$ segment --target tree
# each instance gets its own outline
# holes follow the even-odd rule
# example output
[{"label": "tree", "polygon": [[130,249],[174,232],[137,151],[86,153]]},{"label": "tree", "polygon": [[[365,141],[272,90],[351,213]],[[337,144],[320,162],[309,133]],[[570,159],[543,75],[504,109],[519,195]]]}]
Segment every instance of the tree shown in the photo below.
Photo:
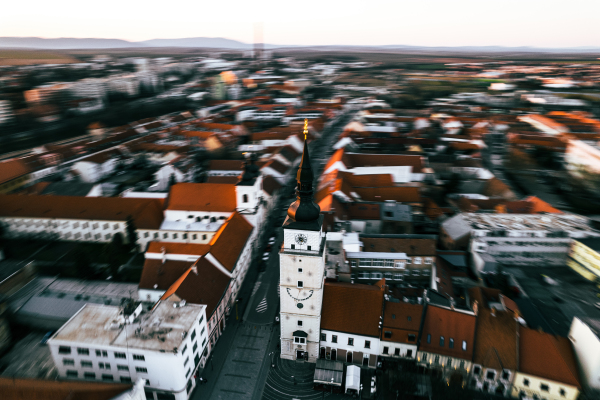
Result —
[{"label": "tree", "polygon": [[135,223],[133,218],[130,214],[127,218],[126,223],[126,231],[128,243],[130,248],[133,250],[137,249],[137,245],[136,244],[137,240],[137,236]]}]

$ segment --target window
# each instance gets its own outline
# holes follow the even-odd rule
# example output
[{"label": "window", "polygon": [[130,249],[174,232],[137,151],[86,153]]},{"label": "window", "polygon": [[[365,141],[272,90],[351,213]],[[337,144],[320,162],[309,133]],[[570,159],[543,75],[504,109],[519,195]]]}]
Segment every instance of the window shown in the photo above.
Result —
[{"label": "window", "polygon": [[384,337],[387,338],[391,338],[392,334],[392,332],[390,331],[384,331]]},{"label": "window", "polygon": [[188,368],[187,372],[186,373],[186,378],[188,378],[191,372],[191,368]]},{"label": "window", "polygon": [[66,376],[69,377],[76,377],[74,378],[78,377],[78,372],[74,370],[67,370],[66,372]]},{"label": "window", "polygon": [[183,349],[181,353],[184,354],[186,352],[187,348],[187,344],[186,344]]},{"label": "window", "polygon": [[189,238],[188,237],[188,235],[189,234],[186,233],[182,234],[182,238],[185,239]]},{"label": "window", "polygon": [[126,359],[126,354],[124,353],[119,352],[115,352],[114,355],[115,358],[122,359]]},{"label": "window", "polygon": [[440,357],[439,355],[435,355],[434,362],[437,366],[439,363]]},{"label": "window", "polygon": [[299,288],[303,288],[303,281],[298,281],[297,286]]},{"label": "window", "polygon": [[114,380],[113,375],[107,374],[102,374],[102,380],[105,381],[112,381]]},{"label": "window", "polygon": [[129,371],[129,367],[126,365],[117,365],[117,369],[120,371]]},{"label": "window", "polygon": [[85,368],[92,368],[93,366],[92,362],[90,361],[81,360],[81,366]]},{"label": "window", "polygon": [[559,392],[562,397],[566,397],[566,391],[562,388],[560,388]]},{"label": "window", "polygon": [[291,244],[290,248],[293,249],[295,249],[295,244]]},{"label": "window", "polygon": [[246,203],[248,202],[248,196],[249,195],[245,194],[243,196],[243,202]]},{"label": "window", "polygon": [[114,230],[116,230],[120,227],[119,226],[118,224],[114,224],[113,227]]},{"label": "window", "polygon": [[207,235],[205,234],[202,235],[202,240],[206,240],[207,239]]},{"label": "window", "polygon": [[142,355],[138,355],[134,354],[133,357],[134,360],[143,361],[145,361],[145,357]]},{"label": "window", "polygon": [[298,273],[302,273],[303,271],[303,269],[302,268],[298,268]]},{"label": "window", "polygon": [[103,229],[105,230],[109,228],[109,224],[107,223],[103,225]]},{"label": "window", "polygon": [[70,354],[71,352],[71,347],[67,346],[59,346],[59,354]]},{"label": "window", "polygon": [[77,348],[77,351],[79,355],[89,355],[89,349],[83,348]]},{"label": "window", "polygon": [[475,366],[473,370],[473,374],[478,376],[479,375],[481,371],[481,367],[479,366]]},{"label": "window", "polygon": [[549,385],[545,384],[541,383],[543,384],[540,384],[540,389],[543,391],[548,392],[549,390]]},{"label": "window", "polygon": [[394,355],[396,356],[400,356],[400,348],[395,348],[395,350]]},{"label": "window", "polygon": [[130,377],[122,376],[121,375],[120,380],[121,382],[126,383],[131,383],[132,381]]},{"label": "window", "polygon": [[191,336],[191,340],[194,340],[196,336],[196,333],[195,328],[192,332]]},{"label": "window", "polygon": [[193,240],[196,240],[197,238],[197,234],[193,234],[192,237]]},{"label": "window", "polygon": [[201,324],[204,319],[204,315],[201,315],[200,320],[199,318],[198,324]]},{"label": "window", "polygon": [[354,339],[352,338],[348,338],[348,344],[349,346],[353,346],[354,344]]},{"label": "window", "polygon": [[205,338],[202,343],[203,348],[204,347],[206,343],[206,338]]},{"label": "window", "polygon": [[205,328],[203,327],[200,334],[202,336],[204,334],[205,330]]},{"label": "window", "polygon": [[510,372],[506,370],[505,369],[502,373],[502,379],[504,380],[508,380],[510,376]]},{"label": "window", "polygon": [[414,257],[414,264],[420,265],[422,262],[422,261],[421,257]]},{"label": "window", "polygon": [[305,344],[306,340],[305,338],[298,337],[294,337],[294,342],[300,344]]},{"label": "window", "polygon": [[196,350],[198,346],[198,345],[196,341],[193,346],[193,350],[191,351],[196,352]]},{"label": "window", "polygon": [[189,356],[188,356],[185,361],[184,364],[184,368],[186,366],[189,361]]},{"label": "window", "polygon": [[311,250],[311,246],[309,246],[311,245],[307,246],[307,250],[310,251]]},{"label": "window", "polygon": [[144,234],[144,238],[148,238],[149,236],[149,232],[145,232]]},{"label": "window", "polygon": [[486,379],[492,380],[495,379],[495,375],[496,375],[495,371],[488,370],[486,375]]},{"label": "window", "polygon": [[529,383],[530,383],[528,379],[524,379],[523,381],[523,385],[529,387]]},{"label": "window", "polygon": [[365,341],[365,346],[363,346],[367,349],[370,349],[370,341]]},{"label": "window", "polygon": [[101,362],[98,364],[100,369],[109,369],[111,368],[109,363],[103,363]]},{"label": "window", "polygon": [[337,335],[332,335],[332,343],[337,343]]},{"label": "window", "polygon": [[164,239],[168,239],[168,233],[164,233],[163,236]]},{"label": "window", "polygon": [[443,336],[440,336],[439,344],[442,348],[444,345],[445,340]]},{"label": "window", "polygon": [[84,379],[94,379],[96,378],[96,374],[93,372],[84,372]]},{"label": "window", "polygon": [[74,360],[72,359],[65,359],[67,358],[63,359],[63,365],[68,366],[68,365],[70,366],[74,366]]},{"label": "window", "polygon": [[321,341],[327,341],[327,335],[324,333],[322,333],[321,336]]},{"label": "window", "polygon": [[407,349],[406,357],[408,358],[412,358],[412,351],[410,348],[408,351]]},{"label": "window", "polygon": [[454,340],[455,339],[451,338],[449,340],[449,348],[452,349],[454,348]]},{"label": "window", "polygon": [[463,340],[462,345],[462,350],[465,351],[467,350],[467,342]]},{"label": "window", "polygon": [[95,352],[97,357],[108,357],[108,355],[107,351],[96,350]]},{"label": "window", "polygon": [[460,364],[460,369],[463,369],[464,371],[465,367],[465,361],[461,361]]},{"label": "window", "polygon": [[302,321],[300,320],[297,321],[297,326],[302,326]]},{"label": "window", "polygon": [[176,233],[175,233],[171,236],[173,236],[173,239],[177,239],[178,238],[178,234]]},{"label": "window", "polygon": [[383,347],[383,354],[388,354],[389,348],[387,347]]},{"label": "window", "polygon": [[141,373],[148,373],[147,368],[143,367],[138,367],[136,366],[135,368],[136,372]]}]

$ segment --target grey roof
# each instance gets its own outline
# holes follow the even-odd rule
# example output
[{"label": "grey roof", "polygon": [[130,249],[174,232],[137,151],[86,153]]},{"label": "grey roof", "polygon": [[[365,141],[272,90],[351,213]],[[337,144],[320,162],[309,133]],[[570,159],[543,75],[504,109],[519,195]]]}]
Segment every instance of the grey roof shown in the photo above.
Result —
[{"label": "grey roof", "polygon": [[17,314],[27,314],[34,317],[47,318],[66,321],[68,320],[80,310],[87,302],[82,300],[75,300],[72,298],[64,298],[48,297],[36,295],[23,305]]},{"label": "grey roof", "polygon": [[446,233],[454,240],[456,240],[470,234],[471,230],[471,226],[464,218],[462,214],[460,214],[446,220],[442,223],[442,227]]},{"label": "grey roof", "polygon": [[453,266],[458,267],[467,267],[465,255],[448,254],[446,255],[442,254],[438,254],[440,258],[444,259],[447,262]]},{"label": "grey roof", "polygon": [[93,188],[95,184],[91,183],[75,182],[51,182],[40,194],[47,195],[72,196],[86,196]]},{"label": "grey roof", "polygon": [[314,382],[332,385],[332,377],[333,379],[333,386],[341,386],[342,382],[343,374],[343,363],[340,361],[335,361],[323,359],[317,359],[317,362],[314,377]]},{"label": "grey roof", "polygon": [[[380,219],[384,221],[399,221],[397,222],[405,221],[412,222],[412,206],[404,204],[383,202],[380,208]],[[386,213],[391,213],[391,217],[389,214]]]},{"label": "grey roof", "polygon": [[473,180],[469,181],[465,181],[461,182],[459,188],[455,191],[458,193],[479,194],[484,192],[487,182],[483,180]]}]

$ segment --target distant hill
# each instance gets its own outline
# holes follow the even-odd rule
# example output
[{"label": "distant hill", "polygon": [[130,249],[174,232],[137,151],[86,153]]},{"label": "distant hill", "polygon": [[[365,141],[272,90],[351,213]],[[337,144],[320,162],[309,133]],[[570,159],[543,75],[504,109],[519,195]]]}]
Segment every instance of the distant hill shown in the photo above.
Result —
[{"label": "distant hill", "polygon": [[[202,37],[173,39],[155,39],[137,42],[115,39],[81,38],[61,38],[47,39],[35,37],[0,37],[0,48],[35,49],[95,49],[157,47],[216,48],[238,50],[249,50],[254,45],[230,39]],[[472,53],[600,53],[600,48],[588,47],[553,48],[486,46],[475,46],[435,47],[400,45],[375,45],[371,46],[339,45],[306,46],[290,45],[282,45],[264,44],[265,49],[285,49],[323,51],[393,52],[425,52]]]},{"label": "distant hill", "polygon": [[156,39],[138,42],[136,43],[148,47],[177,47],[200,48],[219,48],[238,49],[242,50],[247,49],[251,49],[252,45],[238,41],[224,38],[194,37],[196,38],[168,39]]}]

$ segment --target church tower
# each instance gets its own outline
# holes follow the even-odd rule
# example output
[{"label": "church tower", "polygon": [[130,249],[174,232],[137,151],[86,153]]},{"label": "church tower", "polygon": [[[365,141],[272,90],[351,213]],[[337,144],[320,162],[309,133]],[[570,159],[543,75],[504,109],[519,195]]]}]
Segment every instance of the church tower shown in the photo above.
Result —
[{"label": "church tower", "polygon": [[280,305],[281,327],[281,358],[294,360],[299,359],[315,362],[318,357],[321,313],[324,278],[324,255],[325,235],[322,230],[323,216],[318,205],[314,203],[312,186],[314,177],[310,162],[309,152],[306,139],[307,131],[307,120],[305,120],[304,131],[305,138],[303,154],[297,175],[297,199],[289,206],[287,219],[283,222],[284,236],[283,246],[280,252]]}]

